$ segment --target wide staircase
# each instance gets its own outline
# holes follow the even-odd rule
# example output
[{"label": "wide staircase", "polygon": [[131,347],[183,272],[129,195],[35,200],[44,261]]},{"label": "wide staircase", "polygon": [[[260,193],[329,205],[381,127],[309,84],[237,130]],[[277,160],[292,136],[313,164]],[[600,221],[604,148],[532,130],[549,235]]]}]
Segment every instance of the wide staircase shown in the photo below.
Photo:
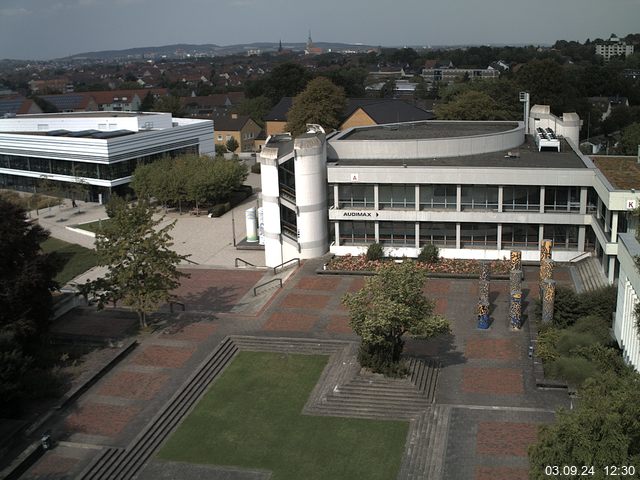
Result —
[{"label": "wide staircase", "polygon": [[419,416],[412,422],[408,436],[407,449],[397,480],[437,480],[442,478],[451,410],[451,406],[439,405],[434,405],[429,409]]},{"label": "wide staircase", "polygon": [[588,257],[572,265],[571,270],[572,275],[577,288],[578,293],[593,291],[609,285],[608,280],[603,271],[599,260],[595,257]]}]

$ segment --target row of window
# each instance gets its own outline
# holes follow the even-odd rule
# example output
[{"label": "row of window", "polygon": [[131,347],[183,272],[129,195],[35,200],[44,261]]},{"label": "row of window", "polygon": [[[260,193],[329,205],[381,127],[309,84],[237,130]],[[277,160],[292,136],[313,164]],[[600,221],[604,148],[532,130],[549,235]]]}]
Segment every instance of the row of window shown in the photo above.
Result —
[{"label": "row of window", "polygon": [[131,176],[138,165],[150,163],[166,156],[175,156],[185,154],[198,154],[198,146],[191,146],[113,163],[107,164],[101,164],[86,162],[80,162],[68,160],[60,160],[36,157],[28,157],[9,155],[0,155],[0,168],[36,172],[47,174],[53,174],[97,179],[114,180]]},{"label": "row of window", "polygon": [[[507,211],[539,211],[541,199],[540,186],[503,186],[502,210]],[[461,186],[461,210],[498,210],[499,205],[498,186],[465,185]],[[457,185],[419,185],[419,209],[457,209]],[[416,185],[378,185],[378,208],[416,209]],[[545,187],[544,198],[544,211],[580,212],[580,187]],[[338,208],[375,208],[374,185],[357,185],[350,184],[338,186]]]},{"label": "row of window", "polygon": [[[498,230],[498,224],[470,223],[460,223],[460,241],[461,247],[497,248]],[[415,222],[388,222],[380,221],[378,225],[379,237],[378,242],[388,246],[397,246],[416,247],[416,233]],[[501,236],[502,248],[537,248],[539,240],[539,226],[531,224],[503,224]],[[456,248],[457,242],[457,223],[419,223],[419,246],[433,244],[442,247]],[[372,243],[376,241],[375,228],[375,222],[367,222],[345,221],[339,223],[339,239],[340,245],[363,245]],[[578,248],[578,226],[572,225],[543,225],[544,237],[553,240],[554,246],[560,249],[574,250]],[[595,238],[587,238],[587,244],[595,243]]]}]

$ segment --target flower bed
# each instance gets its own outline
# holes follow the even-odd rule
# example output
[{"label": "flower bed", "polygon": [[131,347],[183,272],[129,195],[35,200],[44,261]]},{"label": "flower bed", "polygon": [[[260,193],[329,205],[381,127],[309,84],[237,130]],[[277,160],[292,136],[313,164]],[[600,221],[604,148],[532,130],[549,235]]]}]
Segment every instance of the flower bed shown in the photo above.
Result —
[{"label": "flower bed", "polygon": [[[431,273],[440,274],[467,275],[479,275],[481,267],[482,261],[478,260],[458,259],[453,259],[441,258],[437,263],[427,263],[421,262],[411,259],[405,259],[409,261],[415,261],[423,269]],[[389,258],[381,260],[367,261],[365,254],[357,256],[348,255],[334,257],[327,264],[326,269],[330,271],[351,271],[374,272],[383,264],[395,260]],[[510,265],[508,260],[494,260],[489,262],[491,273],[497,275],[506,275],[509,271]]]}]

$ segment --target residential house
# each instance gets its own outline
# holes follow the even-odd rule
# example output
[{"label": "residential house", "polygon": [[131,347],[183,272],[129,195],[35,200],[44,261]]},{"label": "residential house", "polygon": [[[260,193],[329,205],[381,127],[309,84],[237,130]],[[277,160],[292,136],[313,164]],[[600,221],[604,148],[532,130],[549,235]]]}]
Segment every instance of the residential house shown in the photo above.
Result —
[{"label": "residential house", "polygon": [[216,145],[225,145],[232,137],[235,138],[239,145],[237,152],[250,152],[255,151],[255,140],[261,132],[262,128],[252,119],[246,115],[240,115],[233,113],[228,116],[220,117],[215,119],[214,124],[215,136],[214,140]]}]

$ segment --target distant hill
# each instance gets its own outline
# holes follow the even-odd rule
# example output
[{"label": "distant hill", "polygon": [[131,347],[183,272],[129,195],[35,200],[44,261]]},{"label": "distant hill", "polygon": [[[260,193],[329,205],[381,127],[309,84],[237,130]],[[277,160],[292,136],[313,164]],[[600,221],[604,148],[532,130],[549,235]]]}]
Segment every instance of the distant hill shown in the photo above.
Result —
[{"label": "distant hill", "polygon": [[[164,57],[171,58],[190,56],[220,56],[246,53],[250,50],[259,50],[263,52],[272,52],[278,50],[279,44],[270,42],[258,42],[254,43],[223,46],[212,44],[195,45],[191,44],[177,44],[161,46],[141,47],[119,50],[110,50],[79,53],[59,60],[111,60],[129,58],[160,58]],[[367,45],[324,42],[319,42],[314,45],[326,50],[339,51],[350,50],[357,51],[366,51],[376,47]],[[285,50],[303,51],[306,45],[305,43],[288,43],[282,45]]]}]

